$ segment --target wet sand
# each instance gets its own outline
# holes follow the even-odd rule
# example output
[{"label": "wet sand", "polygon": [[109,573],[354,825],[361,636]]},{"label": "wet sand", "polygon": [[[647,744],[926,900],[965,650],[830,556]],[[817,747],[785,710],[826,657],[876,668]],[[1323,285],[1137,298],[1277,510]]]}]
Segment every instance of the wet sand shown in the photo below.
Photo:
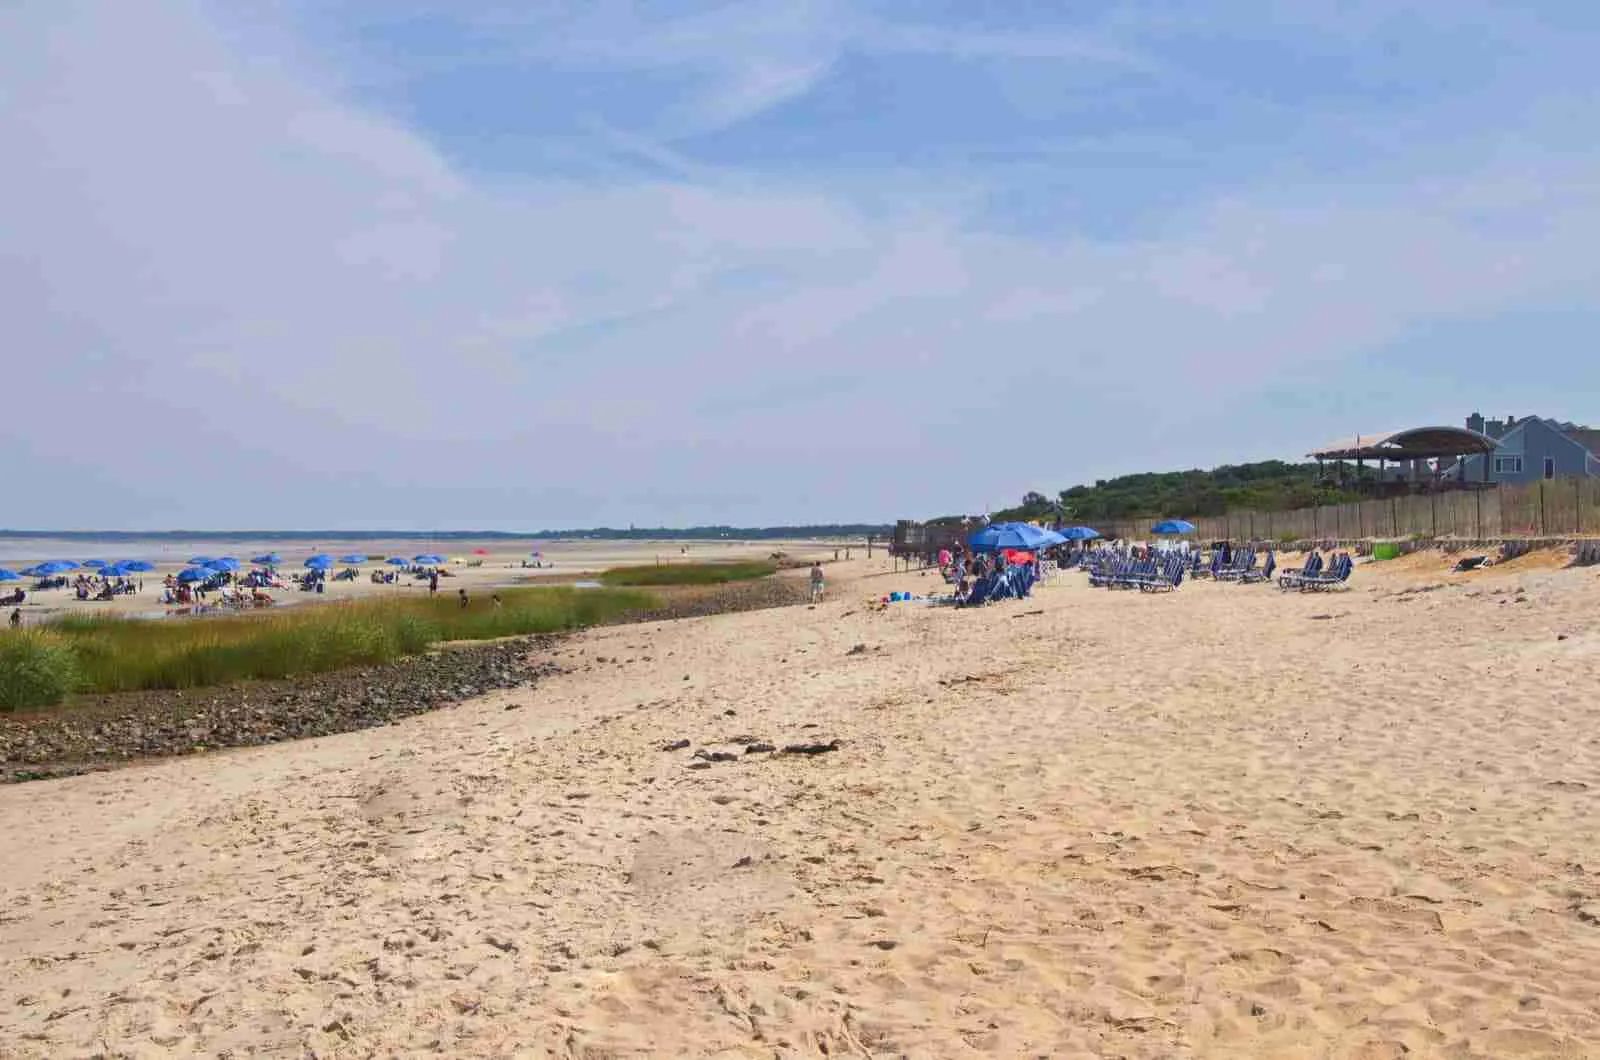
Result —
[{"label": "wet sand", "polygon": [[385,728],[0,790],[0,1052],[9,1055],[523,1055],[1325,1057],[1581,1057],[1600,1053],[1600,579],[1594,570],[1505,569],[1450,581],[1361,565],[1350,592],[1315,596],[1200,582],[1167,597],[1091,590],[1074,574],[1024,600],[972,611],[868,603],[890,589],[930,590],[934,578],[856,562],[823,605],[596,630],[569,639],[558,658],[569,672]]}]

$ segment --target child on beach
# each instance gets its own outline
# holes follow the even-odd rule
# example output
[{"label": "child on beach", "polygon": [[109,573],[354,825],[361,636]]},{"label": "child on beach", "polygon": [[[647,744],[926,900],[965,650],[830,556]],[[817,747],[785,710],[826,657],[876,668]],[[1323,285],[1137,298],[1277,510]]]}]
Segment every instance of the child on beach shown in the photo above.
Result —
[{"label": "child on beach", "polygon": [[810,585],[811,601],[813,605],[822,601],[824,590],[824,574],[819,560],[812,564],[810,575]]}]

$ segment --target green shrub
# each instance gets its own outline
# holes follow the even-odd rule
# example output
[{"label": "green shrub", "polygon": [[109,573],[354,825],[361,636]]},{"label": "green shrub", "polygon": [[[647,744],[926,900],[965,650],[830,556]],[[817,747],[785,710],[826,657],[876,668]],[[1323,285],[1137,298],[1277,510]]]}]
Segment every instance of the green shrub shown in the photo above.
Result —
[{"label": "green shrub", "polygon": [[752,562],[706,563],[691,563],[613,568],[602,573],[598,578],[604,585],[654,587],[688,585],[713,585],[764,578],[775,573],[778,565],[771,562]]},{"label": "green shrub", "polygon": [[33,630],[0,632],[0,712],[57,704],[76,687],[80,676],[76,657],[64,638],[49,631]]}]

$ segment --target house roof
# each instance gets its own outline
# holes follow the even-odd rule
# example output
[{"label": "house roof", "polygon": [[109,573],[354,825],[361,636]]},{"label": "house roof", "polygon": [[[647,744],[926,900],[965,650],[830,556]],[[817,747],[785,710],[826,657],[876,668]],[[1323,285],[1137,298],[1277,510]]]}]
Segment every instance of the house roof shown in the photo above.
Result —
[{"label": "house roof", "polygon": [[1311,458],[1326,460],[1389,460],[1400,461],[1493,452],[1498,444],[1494,438],[1466,428],[1446,426],[1423,426],[1396,431],[1348,436],[1309,453]]},{"label": "house roof", "polygon": [[1581,445],[1593,456],[1600,459],[1600,429],[1584,427],[1562,431],[1569,438]]}]

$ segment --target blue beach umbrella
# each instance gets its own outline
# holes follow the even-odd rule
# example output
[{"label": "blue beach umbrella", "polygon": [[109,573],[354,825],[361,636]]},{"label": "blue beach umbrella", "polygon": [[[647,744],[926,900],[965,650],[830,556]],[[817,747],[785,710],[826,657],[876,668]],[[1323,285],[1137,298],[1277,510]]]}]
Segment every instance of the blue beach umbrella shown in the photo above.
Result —
[{"label": "blue beach umbrella", "polygon": [[424,566],[436,566],[443,565],[445,561],[442,556],[435,554],[419,554],[412,558],[416,564]]},{"label": "blue beach umbrella", "polygon": [[367,556],[357,553],[353,553],[339,557],[339,562],[346,564],[358,564],[367,562]]},{"label": "blue beach umbrella", "polygon": [[1062,529],[1059,533],[1069,541],[1084,541],[1096,539],[1102,536],[1095,529],[1085,526],[1075,526]]},{"label": "blue beach umbrella", "polygon": [[179,572],[176,579],[182,583],[204,582],[215,576],[216,572],[210,568],[202,567],[189,567]]},{"label": "blue beach umbrella", "polygon": [[43,576],[37,565],[24,568],[19,572],[26,577],[36,577]]},{"label": "blue beach umbrella", "polygon": [[147,561],[139,560],[122,560],[117,565],[130,572],[138,573],[154,571],[155,565]]},{"label": "blue beach umbrella", "polygon": [[282,563],[282,557],[278,554],[274,552],[270,552],[252,558],[251,563],[261,565],[274,566]]},{"label": "blue beach umbrella", "polygon": [[111,563],[100,569],[100,574],[105,577],[125,577],[132,572],[124,563]]},{"label": "blue beach umbrella", "polygon": [[213,561],[215,557],[203,555],[189,557],[188,563],[194,566],[203,566]]},{"label": "blue beach umbrella", "polygon": [[384,562],[390,565],[401,566],[409,566],[411,562],[403,557],[389,557]]},{"label": "blue beach umbrella", "polygon": [[16,572],[6,568],[0,568],[0,582],[15,581],[21,580],[21,576]]},{"label": "blue beach umbrella", "polygon": [[47,575],[60,573],[79,568],[79,564],[73,561],[65,560],[52,560],[37,565],[34,570],[40,574]]},{"label": "blue beach umbrella", "polygon": [[975,551],[1023,550],[1030,551],[1066,540],[1052,532],[1048,533],[1029,524],[1013,523],[992,524],[969,536],[968,543]]},{"label": "blue beach umbrella", "polygon": [[335,565],[335,561],[331,555],[325,554],[316,554],[307,559],[304,563],[305,568],[316,570],[326,570]]},{"label": "blue beach umbrella", "polygon": [[1194,533],[1196,529],[1192,523],[1181,519],[1167,519],[1157,523],[1152,527],[1151,532],[1158,535],[1178,535]]},{"label": "blue beach umbrella", "polygon": [[200,565],[216,571],[225,571],[230,572],[238,570],[240,566],[239,561],[233,557],[220,557]]},{"label": "blue beach umbrella", "polygon": [[106,560],[98,559],[91,559],[83,561],[82,566],[86,568],[94,569],[98,570],[110,565]]}]

